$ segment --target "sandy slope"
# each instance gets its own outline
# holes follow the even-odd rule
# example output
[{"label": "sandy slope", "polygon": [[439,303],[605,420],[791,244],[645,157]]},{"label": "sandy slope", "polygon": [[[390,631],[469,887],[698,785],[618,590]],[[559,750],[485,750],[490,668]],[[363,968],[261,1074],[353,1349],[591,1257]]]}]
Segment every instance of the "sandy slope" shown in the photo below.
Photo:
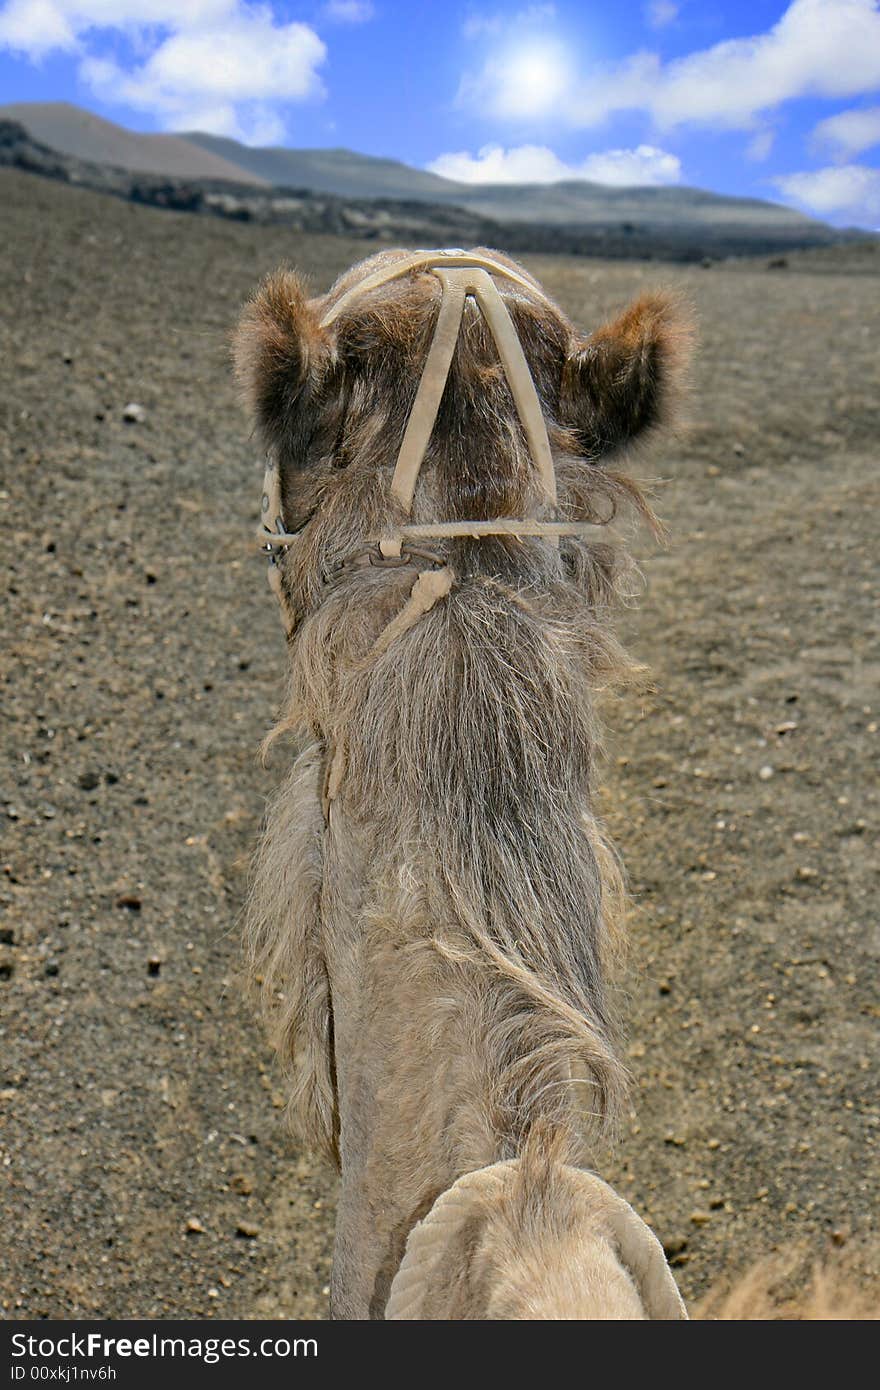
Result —
[{"label": "sandy slope", "polygon": [[[319,286],[360,253],[357,245],[145,210],[18,174],[0,174],[0,231],[13,252],[0,264],[0,440],[9,625],[4,682],[4,876],[0,891],[2,1229],[13,1239],[0,1273],[5,1315],[323,1315],[332,1223],[333,1179],[284,1138],[275,1072],[239,995],[236,917],[264,797],[284,763],[262,773],[254,754],[282,690],[283,650],[277,619],[249,545],[260,475],[227,375],[224,344],[239,303],[261,273],[286,255],[311,269]],[[871,1273],[867,1228],[877,1199],[876,976],[878,674],[876,541],[880,302],[872,259],[808,256],[773,274],[759,265],[671,272],[648,266],[532,259],[533,268],[585,326],[660,276],[685,286],[698,305],[704,333],[688,435],[656,458],[673,543],[662,555],[642,546],[649,591],[624,624],[631,648],[652,667],[656,694],[626,697],[611,710],[605,806],[637,897],[627,998],[634,1115],[600,1169],[656,1223],[689,1297],[757,1253],[800,1237],[815,1254],[841,1247]],[[146,410],[140,425],[121,418],[132,400]]]},{"label": "sandy slope", "polygon": [[261,186],[265,181],[256,174],[191,141],[184,136],[135,132],[100,117],[89,111],[66,102],[22,102],[0,106],[0,118],[21,122],[36,140],[57,151],[91,162],[139,172],[148,172],[186,179],[222,179]]}]

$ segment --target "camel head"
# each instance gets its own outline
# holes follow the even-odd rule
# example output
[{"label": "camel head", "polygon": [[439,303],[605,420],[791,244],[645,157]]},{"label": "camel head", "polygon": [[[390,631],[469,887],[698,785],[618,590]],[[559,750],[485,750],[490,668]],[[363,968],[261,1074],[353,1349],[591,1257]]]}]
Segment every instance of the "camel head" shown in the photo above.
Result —
[{"label": "camel head", "polygon": [[385,1318],[453,1320],[630,1320],[686,1318],[687,1314],[657,1238],[622,1198],[593,1174],[528,1152],[516,1160],[467,1173],[436,1201],[429,1214],[411,1231],[403,1261],[391,1287]]},{"label": "camel head", "polygon": [[[285,558],[281,590],[291,632],[319,598],[323,587],[372,533],[381,532],[400,510],[389,486],[392,469],[412,411],[444,295],[443,281],[427,267],[372,284],[405,260],[406,252],[385,251],[348,270],[324,296],[310,299],[298,274],[282,269],[267,278],[243,313],[234,343],[237,374],[262,441],[276,466],[284,530],[298,533],[296,561]],[[643,502],[635,487],[613,470],[616,455],[670,418],[688,352],[687,318],[669,294],[644,294],[617,318],[582,336],[527,272],[503,255],[478,249],[467,255],[489,257],[512,277],[496,277],[534,385],[552,451],[557,516],[605,522],[623,497]],[[446,383],[420,471],[411,517],[417,521],[543,516],[548,510],[495,340],[473,298],[466,300]],[[475,565],[494,548],[485,545],[469,551]]]}]

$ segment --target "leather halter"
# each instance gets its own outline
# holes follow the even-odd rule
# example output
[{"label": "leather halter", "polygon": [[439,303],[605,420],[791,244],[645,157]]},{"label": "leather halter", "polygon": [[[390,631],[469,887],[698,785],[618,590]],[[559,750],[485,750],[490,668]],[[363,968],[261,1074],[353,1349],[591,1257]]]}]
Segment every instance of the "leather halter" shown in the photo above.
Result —
[{"label": "leather halter", "polygon": [[[508,309],[491,276],[503,278],[543,300],[547,299],[538,286],[514,269],[493,258],[456,250],[416,251],[374,271],[345,292],[323,313],[321,328],[329,327],[355,300],[406,274],[421,270],[434,274],[441,283],[442,295],[434,333],[392,477],[390,494],[404,515],[410,516],[418,477],[430,440],[458,340],[466,298],[473,298],[489,325],[542,487],[547,506],[555,507],[557,498],[554,464],[547,429],[534,381]],[[584,534],[595,530],[595,523],[541,521],[534,518],[499,518],[483,521],[465,520],[421,524],[391,524],[381,536],[369,538],[366,546],[377,547],[387,561],[399,560],[409,541],[485,535],[544,536],[558,546],[560,536]],[[258,540],[261,548],[270,555],[270,585],[277,594],[281,593],[277,556],[297,539],[297,533],[287,533],[283,522],[279,472],[271,458],[265,473]]]}]

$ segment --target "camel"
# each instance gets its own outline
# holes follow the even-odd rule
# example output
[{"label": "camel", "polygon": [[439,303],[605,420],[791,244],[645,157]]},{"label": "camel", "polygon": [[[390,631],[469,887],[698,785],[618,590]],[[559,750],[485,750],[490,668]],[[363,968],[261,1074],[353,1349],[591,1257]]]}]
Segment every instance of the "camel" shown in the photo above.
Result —
[{"label": "camel", "polygon": [[672,296],[650,293],[584,338],[521,265],[479,247],[469,252],[382,252],[355,266],[315,299],[289,268],[268,276],[242,314],[234,345],[237,374],[268,458],[260,533],[287,634],[290,686],[273,737],[293,734],[297,759],[269,809],[256,860],[246,928],[251,969],[259,982],[274,1044],[289,1075],[291,1119],[303,1139],[341,1169],[330,1300],[332,1317],[686,1317],[656,1238],[618,1195],[585,1169],[596,1134],[613,1126],[626,1086],[607,995],[620,940],[621,875],[596,813],[597,691],[629,669],[610,622],[631,561],[603,528],[623,503],[656,524],[643,490],[614,465],[616,456],[671,418],[689,352],[689,321]]}]

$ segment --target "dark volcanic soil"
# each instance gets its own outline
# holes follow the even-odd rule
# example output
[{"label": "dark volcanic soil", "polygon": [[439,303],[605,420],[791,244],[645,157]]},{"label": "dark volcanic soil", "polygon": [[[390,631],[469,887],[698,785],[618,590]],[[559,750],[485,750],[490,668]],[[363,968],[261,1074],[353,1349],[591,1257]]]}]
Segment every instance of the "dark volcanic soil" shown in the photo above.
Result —
[{"label": "dark volcanic soil", "polygon": [[[152,211],[15,173],[0,173],[1,442],[8,619],[3,695],[5,746],[3,883],[0,892],[2,1307],[7,1316],[324,1316],[335,1180],[285,1138],[279,1081],[242,997],[236,922],[264,799],[284,763],[260,771],[255,753],[281,695],[285,656],[276,612],[250,545],[261,475],[226,369],[226,338],[241,301],[264,271],[289,257],[323,286],[365,246]],[[635,893],[627,1015],[634,1112],[615,1150],[596,1163],[666,1239],[688,1297],[767,1251],[800,1239],[818,1256],[842,1246],[876,1280],[870,1224],[877,1197],[877,757],[880,716],[876,565],[880,434],[880,258],[856,251],[793,255],[784,271],[760,264],[668,271],[656,266],[531,258],[530,265],[583,326],[659,279],[683,286],[696,302],[703,332],[688,434],[641,468],[669,479],[660,499],[673,541],[661,554],[640,541],[648,592],[623,622],[631,650],[650,666],[656,693],[626,695],[610,709],[605,807]],[[139,423],[122,418],[130,402],[144,408]]]}]

